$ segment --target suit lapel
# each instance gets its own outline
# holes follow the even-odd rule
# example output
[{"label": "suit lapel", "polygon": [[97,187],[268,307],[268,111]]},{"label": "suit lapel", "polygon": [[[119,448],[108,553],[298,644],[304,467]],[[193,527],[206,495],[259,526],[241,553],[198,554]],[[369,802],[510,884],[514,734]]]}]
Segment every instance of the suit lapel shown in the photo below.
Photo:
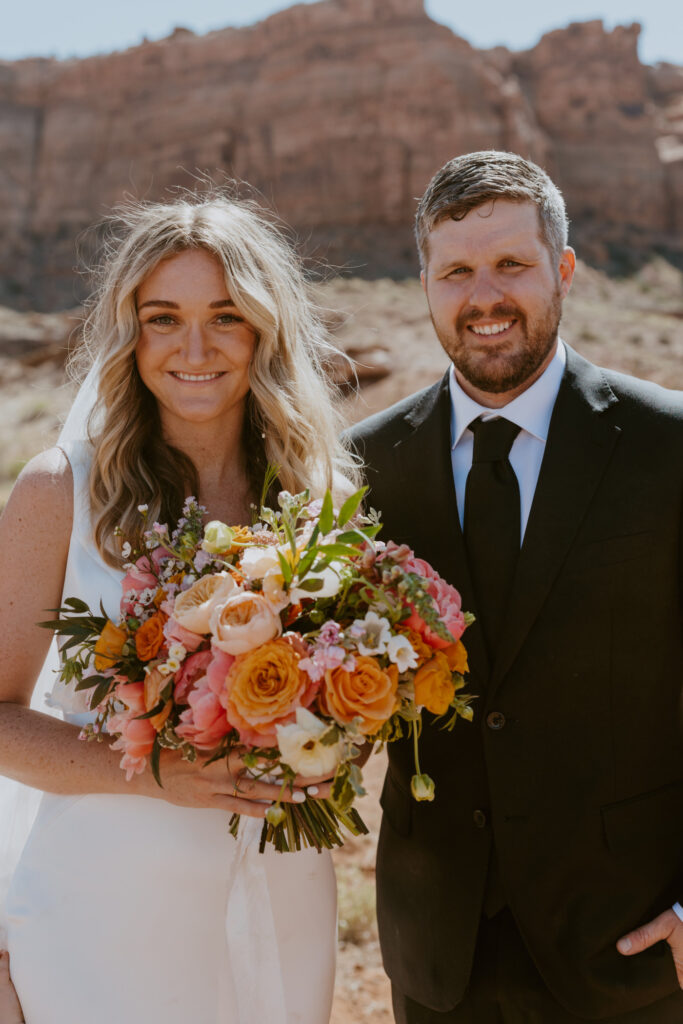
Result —
[{"label": "suit lapel", "polygon": [[569,552],[594,493],[606,469],[621,430],[601,414],[617,400],[600,370],[567,348],[567,365],[553,413],[544,457],[519,560],[508,612],[491,681],[491,693],[509,669],[528,635]]},{"label": "suit lapel", "polygon": [[[476,613],[473,591],[462,532],[459,521],[451,458],[450,429],[451,406],[447,372],[443,379],[426,393],[422,401],[407,414],[406,423],[410,431],[395,447],[396,465],[400,483],[406,536],[415,537],[413,545],[417,556],[431,563],[447,581],[457,588],[461,595],[463,609]],[[489,672],[488,657],[479,624],[475,622],[466,632],[464,639],[469,655],[470,679],[479,681],[479,688],[483,689]]]}]

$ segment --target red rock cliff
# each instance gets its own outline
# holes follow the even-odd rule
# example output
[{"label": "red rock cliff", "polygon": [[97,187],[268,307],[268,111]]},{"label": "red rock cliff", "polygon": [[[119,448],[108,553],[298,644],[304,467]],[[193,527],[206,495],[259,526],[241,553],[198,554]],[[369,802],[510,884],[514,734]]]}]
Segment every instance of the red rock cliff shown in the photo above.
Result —
[{"label": "red rock cliff", "polygon": [[676,137],[669,114],[683,98],[676,67],[666,76],[639,64],[636,49],[638,26],[605,31],[600,22],[583,23],[545,36],[533,50],[516,55],[502,49],[480,52],[426,15],[422,0],[325,0],[316,4],[294,6],[250,28],[223,30],[199,37],[179,29],[170,38],[106,56],[65,61],[35,59],[0,64],[0,303],[46,309],[73,305],[86,286],[73,275],[78,234],[127,193],[154,199],[172,185],[191,185],[195,171],[233,175],[254,184],[316,253],[369,275],[413,273],[415,266],[411,229],[415,200],[435,170],[456,153],[483,148],[513,149],[545,165],[567,195],[575,242],[588,256],[604,262],[632,248],[676,248],[676,201],[683,194],[682,149],[660,139]]}]

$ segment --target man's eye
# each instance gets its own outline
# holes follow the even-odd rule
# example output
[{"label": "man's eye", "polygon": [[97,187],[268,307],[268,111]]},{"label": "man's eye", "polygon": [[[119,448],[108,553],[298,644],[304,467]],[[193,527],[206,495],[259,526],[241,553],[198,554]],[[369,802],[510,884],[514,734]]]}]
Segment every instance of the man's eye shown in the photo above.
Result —
[{"label": "man's eye", "polygon": [[461,276],[469,272],[470,267],[462,266],[453,268],[449,273],[449,276]]},{"label": "man's eye", "polygon": [[507,267],[521,267],[522,265],[521,263],[515,260],[511,259],[507,259],[502,262],[502,266]]}]

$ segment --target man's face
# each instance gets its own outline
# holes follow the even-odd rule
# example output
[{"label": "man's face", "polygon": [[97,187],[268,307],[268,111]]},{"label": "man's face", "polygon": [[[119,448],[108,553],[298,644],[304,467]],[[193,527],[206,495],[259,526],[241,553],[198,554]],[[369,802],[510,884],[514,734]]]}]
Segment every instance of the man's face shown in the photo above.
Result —
[{"label": "man's face", "polygon": [[555,350],[562,303],[570,287],[575,265],[574,252],[566,248],[556,265],[541,237],[536,205],[530,202],[518,203],[500,199],[470,211],[462,220],[444,219],[428,235],[428,265],[421,276],[436,334],[455,367],[459,382],[470,395],[489,407],[502,406],[527,388],[546,368]]}]

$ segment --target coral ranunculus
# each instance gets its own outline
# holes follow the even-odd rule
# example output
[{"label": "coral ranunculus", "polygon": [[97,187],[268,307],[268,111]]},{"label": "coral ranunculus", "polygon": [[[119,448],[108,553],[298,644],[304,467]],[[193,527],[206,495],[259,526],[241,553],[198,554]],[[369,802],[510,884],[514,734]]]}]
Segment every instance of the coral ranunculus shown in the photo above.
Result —
[{"label": "coral ranunculus", "polygon": [[416,705],[422,706],[435,715],[443,715],[449,707],[455,693],[455,689],[447,656],[441,651],[436,651],[431,660],[418,669],[414,680],[415,698]]},{"label": "coral ranunculus", "polygon": [[367,656],[358,656],[355,660],[355,669],[351,672],[341,667],[326,670],[320,696],[320,701],[323,712],[330,715],[341,724],[349,723],[355,718],[361,718],[360,731],[369,737],[375,734],[396,710],[397,698],[398,672],[396,666],[392,665],[386,670],[381,668],[375,658]]},{"label": "coral ranunculus", "polygon": [[[144,686],[144,693],[145,711],[150,712],[161,702],[161,694],[168,681],[168,677],[163,675],[158,669],[153,669],[145,675]],[[171,711],[173,703],[169,698],[165,703],[161,711],[148,720],[157,733],[161,730]]]},{"label": "coral ranunculus", "polygon": [[226,677],[225,692],[222,696],[228,719],[238,731],[242,742],[250,745],[273,746],[277,745],[276,725],[288,724],[294,720],[296,708],[310,705],[317,689],[308,675],[299,669],[300,655],[286,638],[278,638],[236,658]]},{"label": "coral ranunculus", "polygon": [[100,636],[96,642],[94,648],[95,657],[94,662],[97,671],[103,671],[111,667],[119,660],[124,645],[127,639],[127,632],[108,620]]},{"label": "coral ranunculus", "polygon": [[164,642],[164,635],[163,628],[167,617],[161,612],[156,612],[139,627],[135,639],[137,656],[143,661],[148,661],[155,657]]}]

